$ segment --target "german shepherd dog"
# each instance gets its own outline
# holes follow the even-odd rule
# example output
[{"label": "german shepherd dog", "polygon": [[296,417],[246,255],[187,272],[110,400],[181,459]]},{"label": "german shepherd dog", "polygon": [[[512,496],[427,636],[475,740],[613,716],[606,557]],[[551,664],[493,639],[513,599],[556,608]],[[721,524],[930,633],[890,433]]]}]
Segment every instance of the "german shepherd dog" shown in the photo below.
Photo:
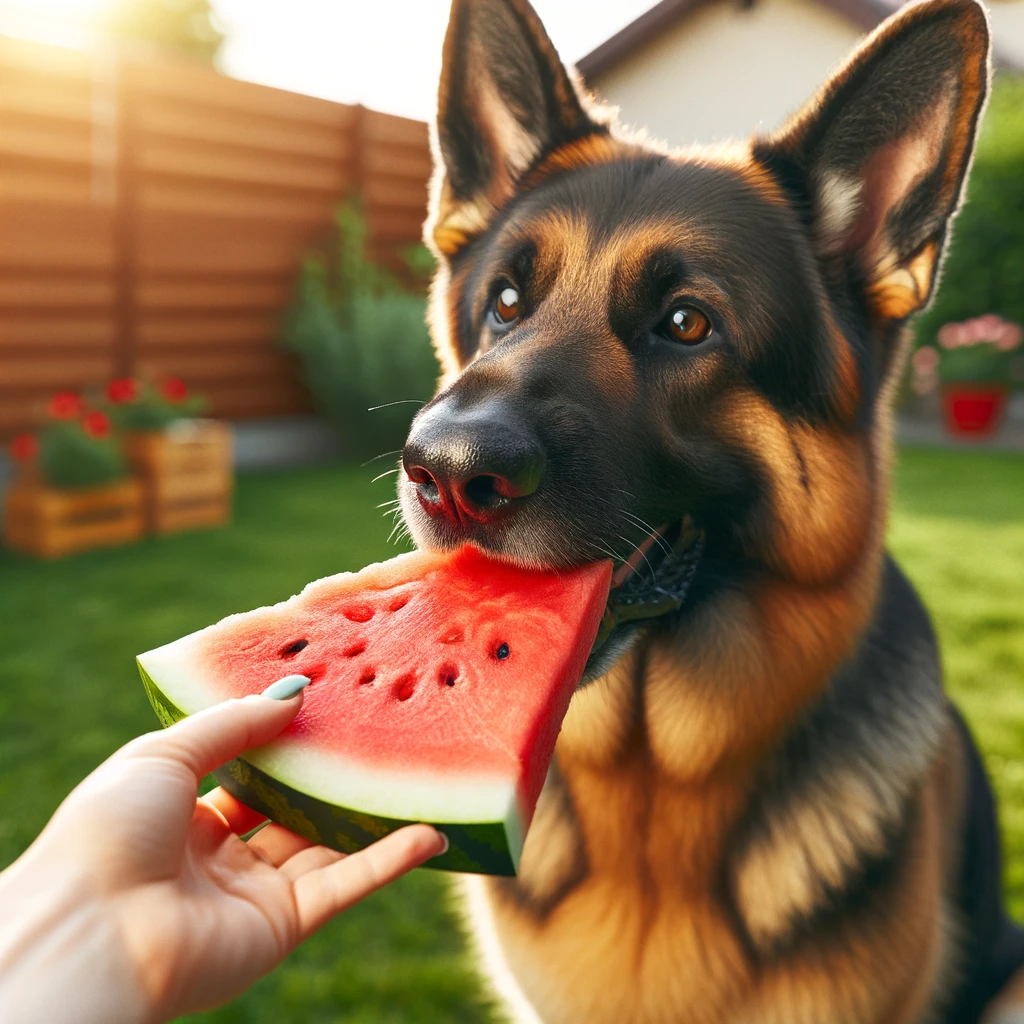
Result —
[{"label": "german shepherd dog", "polygon": [[[438,395],[416,415],[403,455],[402,510],[418,545],[441,549],[468,542],[523,565],[567,567],[615,555],[616,580],[651,617],[619,621],[597,651],[569,710],[515,879],[479,879],[474,898],[484,942],[493,941],[533,1011],[546,1024],[901,1024],[1011,1019],[1024,940],[1002,911],[997,830],[990,790],[967,729],[942,689],[935,638],[918,596],[884,549],[894,383],[902,369],[904,324],[933,294],[951,221],[958,208],[989,83],[989,35],[984,10],[973,0],[929,0],[906,7],[880,27],[781,131],[732,147],[670,152],[620,130],[564,68],[528,0],[455,0],[446,37],[435,141],[437,168],[426,235],[440,262],[431,302],[431,328],[445,371]],[[698,552],[683,603],[667,583]]]}]

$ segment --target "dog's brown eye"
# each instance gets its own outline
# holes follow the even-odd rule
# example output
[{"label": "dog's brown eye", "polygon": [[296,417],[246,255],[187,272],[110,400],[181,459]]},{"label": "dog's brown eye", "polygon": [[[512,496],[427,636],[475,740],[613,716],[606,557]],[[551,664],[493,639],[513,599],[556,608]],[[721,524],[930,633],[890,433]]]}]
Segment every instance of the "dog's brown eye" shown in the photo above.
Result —
[{"label": "dog's brown eye", "polygon": [[667,320],[667,330],[671,339],[687,345],[694,345],[706,339],[711,331],[710,321],[706,315],[696,308],[689,306],[681,306],[671,311]]},{"label": "dog's brown eye", "polygon": [[499,321],[504,324],[512,322],[521,315],[521,300],[518,290],[510,285],[503,288],[498,294],[495,300],[495,313]]}]

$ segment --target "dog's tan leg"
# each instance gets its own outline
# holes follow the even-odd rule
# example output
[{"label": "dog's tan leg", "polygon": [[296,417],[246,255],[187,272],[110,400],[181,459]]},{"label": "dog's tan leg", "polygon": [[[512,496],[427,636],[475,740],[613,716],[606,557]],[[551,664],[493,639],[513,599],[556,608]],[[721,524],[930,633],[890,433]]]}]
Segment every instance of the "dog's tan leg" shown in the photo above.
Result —
[{"label": "dog's tan leg", "polygon": [[525,997],[505,961],[487,902],[482,878],[467,875],[456,881],[455,891],[460,903],[460,909],[479,965],[498,1004],[499,1012],[506,1024],[544,1024]]},{"label": "dog's tan leg", "polygon": [[999,995],[987,1008],[980,1024],[1024,1024],[1024,969],[1020,969],[1015,973]]}]

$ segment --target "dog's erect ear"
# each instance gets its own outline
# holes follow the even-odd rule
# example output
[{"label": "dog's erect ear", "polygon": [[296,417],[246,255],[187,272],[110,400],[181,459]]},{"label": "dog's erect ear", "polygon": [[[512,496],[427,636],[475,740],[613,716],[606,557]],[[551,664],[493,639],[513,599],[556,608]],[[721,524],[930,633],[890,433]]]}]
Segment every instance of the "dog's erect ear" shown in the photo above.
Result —
[{"label": "dog's erect ear", "polygon": [[950,220],[959,204],[989,81],[989,34],[986,16],[976,0],[929,0],[911,5],[880,26],[825,85],[817,97],[774,136],[754,143],[754,156],[772,169],[805,210],[816,248],[823,261],[854,260],[856,276],[863,280],[869,314],[879,321],[901,320],[926,304],[933,289]]},{"label": "dog's erect ear", "polygon": [[443,255],[451,255],[486,227],[496,209],[510,198],[519,179],[539,158],[561,145],[602,129],[593,123],[584,110],[568,74],[528,0],[453,0],[444,46],[436,134],[436,158],[439,162],[431,224],[434,243]]}]

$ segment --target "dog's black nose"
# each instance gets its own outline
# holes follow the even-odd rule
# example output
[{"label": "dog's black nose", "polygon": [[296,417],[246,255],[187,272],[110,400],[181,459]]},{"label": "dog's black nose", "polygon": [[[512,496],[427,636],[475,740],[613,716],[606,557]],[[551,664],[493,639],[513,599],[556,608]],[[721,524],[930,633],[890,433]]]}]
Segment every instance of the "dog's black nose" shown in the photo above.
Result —
[{"label": "dog's black nose", "polygon": [[420,502],[431,515],[443,515],[456,524],[467,519],[486,521],[507,514],[518,500],[535,492],[540,483],[545,463],[544,450],[512,410],[494,403],[461,411],[449,401],[442,401],[420,414],[414,422],[403,452],[403,466],[408,477],[416,486]]}]

